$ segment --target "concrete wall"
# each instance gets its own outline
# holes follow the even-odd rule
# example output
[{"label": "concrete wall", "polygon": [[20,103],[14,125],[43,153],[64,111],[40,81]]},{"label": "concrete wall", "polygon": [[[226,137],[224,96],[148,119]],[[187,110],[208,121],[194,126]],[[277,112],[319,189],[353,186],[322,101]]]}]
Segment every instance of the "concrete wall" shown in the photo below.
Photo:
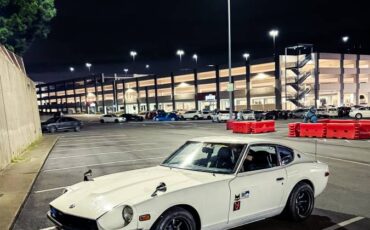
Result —
[{"label": "concrete wall", "polygon": [[11,161],[12,158],[17,156],[25,150],[28,146],[42,135],[40,124],[40,119],[38,111],[35,87],[34,83],[26,75],[24,68],[22,59],[11,53],[2,46],[0,44],[0,170],[7,166]]}]

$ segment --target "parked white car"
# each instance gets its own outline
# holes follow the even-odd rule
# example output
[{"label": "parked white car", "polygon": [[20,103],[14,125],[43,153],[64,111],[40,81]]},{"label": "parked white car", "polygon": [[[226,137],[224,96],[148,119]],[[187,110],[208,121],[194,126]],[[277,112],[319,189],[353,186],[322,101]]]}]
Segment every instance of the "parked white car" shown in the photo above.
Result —
[{"label": "parked white car", "polygon": [[228,110],[219,110],[221,111],[214,112],[212,115],[212,122],[226,122],[228,120],[237,118],[236,117],[236,112],[233,112],[232,116],[230,119],[230,115]]},{"label": "parked white car", "polygon": [[338,108],[329,108],[328,107],[327,112],[328,117],[332,118],[334,117],[338,117],[338,115],[339,117]]},{"label": "parked white car", "polygon": [[112,122],[116,123],[125,122],[126,120],[126,118],[118,116],[117,116],[114,114],[106,114],[100,117],[100,122],[103,123],[112,123]]},{"label": "parked white car", "polygon": [[315,160],[312,157],[276,142],[238,137],[203,137],[188,141],[165,160],[160,166],[118,173],[95,178],[90,178],[91,171],[85,173],[85,181],[66,188],[61,196],[51,202],[47,216],[53,223],[62,228],[74,229],[82,226],[88,229],[141,229],[145,230],[182,229],[190,230],[203,229],[228,229],[245,224],[278,215],[284,212],[294,221],[302,221],[310,216],[314,207],[314,199],[323,192],[328,182],[329,170],[328,165]]},{"label": "parked white car", "polygon": [[196,120],[205,118],[204,117],[204,116],[202,112],[203,111],[195,110],[189,110],[191,111],[187,111],[182,114],[182,118],[185,119],[191,119]]},{"label": "parked white car", "polygon": [[370,107],[361,107],[357,108],[352,108],[349,114],[350,117],[358,119],[365,118],[370,118]]},{"label": "parked white car", "polygon": [[328,113],[328,112],[327,108],[318,108],[316,113],[318,118],[324,118],[329,116]]},{"label": "parked white car", "polygon": [[245,120],[253,120],[257,119],[255,117],[254,111],[252,110],[243,110],[242,113],[242,119]]}]

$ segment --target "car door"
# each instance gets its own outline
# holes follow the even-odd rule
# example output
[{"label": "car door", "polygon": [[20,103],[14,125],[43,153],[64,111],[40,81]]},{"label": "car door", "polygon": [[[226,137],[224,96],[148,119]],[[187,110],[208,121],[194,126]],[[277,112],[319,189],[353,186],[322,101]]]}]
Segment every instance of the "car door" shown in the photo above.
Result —
[{"label": "car door", "polygon": [[249,146],[248,151],[243,160],[238,173],[234,180],[230,181],[230,189],[231,193],[230,202],[229,222],[230,226],[235,226],[239,224],[252,221],[278,214],[281,204],[284,191],[284,181],[286,178],[286,170],[280,166],[280,162],[275,145],[264,144],[262,145],[255,145]]},{"label": "car door", "polygon": [[365,110],[363,112],[363,117],[368,118],[370,118],[370,107],[369,107],[365,108]]},{"label": "car door", "polygon": [[68,126],[68,122],[67,118],[63,117],[59,119],[57,127],[59,129],[66,129]]}]

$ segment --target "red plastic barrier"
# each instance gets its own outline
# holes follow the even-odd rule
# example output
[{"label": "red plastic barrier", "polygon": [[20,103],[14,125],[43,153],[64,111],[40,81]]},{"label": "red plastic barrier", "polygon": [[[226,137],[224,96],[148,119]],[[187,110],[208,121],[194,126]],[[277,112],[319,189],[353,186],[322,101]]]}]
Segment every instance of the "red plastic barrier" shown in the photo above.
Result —
[{"label": "red plastic barrier", "polygon": [[289,123],[288,125],[289,131],[288,136],[291,137],[299,137],[300,129],[300,123]]},{"label": "red plastic barrier", "polygon": [[358,123],[359,127],[359,138],[362,139],[370,139],[370,121],[367,121],[363,120]]},{"label": "red plastic barrier", "polygon": [[226,123],[226,130],[233,130],[233,123],[236,121],[232,120],[228,120]]},{"label": "red plastic barrier", "polygon": [[330,123],[330,119],[320,119],[319,118],[318,123]]},{"label": "red plastic barrier", "polygon": [[259,133],[274,132],[275,132],[275,121],[273,120],[271,121],[267,120],[269,121],[265,121],[253,122],[251,124],[251,133],[255,134]]},{"label": "red plastic barrier", "polygon": [[233,133],[241,133],[246,134],[251,133],[251,122],[245,122],[239,121],[241,122],[234,122],[233,125]]},{"label": "red plastic barrier", "polygon": [[326,136],[326,128],[327,124],[323,123],[303,123],[301,124],[300,125],[300,131],[299,136],[302,137],[316,137],[321,138]]},{"label": "red plastic barrier", "polygon": [[359,139],[359,136],[360,132],[359,127],[360,125],[356,123],[328,123],[327,126],[327,130],[326,137],[329,138],[349,139]]}]

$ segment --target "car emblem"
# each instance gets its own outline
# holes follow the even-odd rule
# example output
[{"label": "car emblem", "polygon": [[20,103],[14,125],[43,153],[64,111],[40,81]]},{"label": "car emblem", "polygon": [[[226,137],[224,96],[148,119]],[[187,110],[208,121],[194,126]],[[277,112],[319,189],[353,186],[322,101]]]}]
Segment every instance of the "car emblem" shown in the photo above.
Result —
[{"label": "car emblem", "polygon": [[68,207],[71,209],[73,209],[75,206],[75,204],[72,204]]}]

